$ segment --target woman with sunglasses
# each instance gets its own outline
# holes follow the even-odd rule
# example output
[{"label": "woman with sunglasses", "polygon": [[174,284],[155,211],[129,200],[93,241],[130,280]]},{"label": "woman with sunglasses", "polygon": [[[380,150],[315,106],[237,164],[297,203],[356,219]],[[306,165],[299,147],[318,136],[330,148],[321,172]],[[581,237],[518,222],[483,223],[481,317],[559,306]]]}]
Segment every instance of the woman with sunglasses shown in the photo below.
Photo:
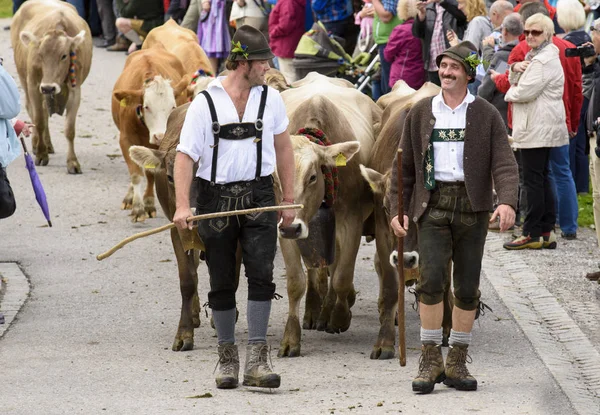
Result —
[{"label": "woman with sunglasses", "polygon": [[504,99],[512,104],[514,146],[521,150],[521,159],[524,185],[527,196],[527,212],[521,236],[510,242],[505,243],[504,247],[509,250],[522,249],[556,248],[556,239],[553,232],[556,220],[555,197],[549,175],[550,148],[568,145],[569,135],[566,125],[566,114],[562,99],[565,79],[559,56],[559,50],[552,42],[554,27],[551,19],[541,14],[535,14],[526,20],[524,33],[528,46],[532,48],[527,54],[524,61],[515,63],[510,67],[509,78],[511,85]]}]

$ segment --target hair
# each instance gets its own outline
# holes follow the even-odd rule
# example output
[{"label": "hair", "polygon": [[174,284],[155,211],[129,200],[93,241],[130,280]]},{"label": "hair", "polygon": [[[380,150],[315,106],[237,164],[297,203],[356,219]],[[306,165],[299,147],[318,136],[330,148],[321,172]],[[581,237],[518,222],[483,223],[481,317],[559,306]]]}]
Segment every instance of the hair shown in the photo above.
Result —
[{"label": "hair", "polygon": [[579,29],[586,23],[586,14],[583,5],[577,0],[559,0],[556,9],[556,15],[559,26],[567,32]]},{"label": "hair", "polygon": [[463,0],[465,4],[464,15],[465,13],[468,22],[472,21],[475,17],[480,16],[487,16],[488,14],[486,6],[484,0]]},{"label": "hair", "polygon": [[235,61],[228,59],[227,58],[225,65],[226,69],[230,71],[236,70],[239,66],[240,62],[239,61]]},{"label": "hair", "polygon": [[411,18],[415,18],[418,12],[417,5],[417,0],[399,0],[397,7],[397,16],[402,20],[407,20]]},{"label": "hair", "polygon": [[508,34],[515,36],[520,36],[523,32],[523,24],[521,20],[521,16],[517,13],[511,13],[505,17],[502,23],[502,27],[506,30]]},{"label": "hair", "polygon": [[528,18],[536,14],[542,14],[548,17],[550,16],[550,14],[544,4],[544,3],[533,2],[531,3],[526,3],[520,8],[518,12],[521,16],[522,22],[526,22]]},{"label": "hair", "polygon": [[528,18],[525,23],[525,26],[537,25],[543,30],[546,40],[550,40],[554,32],[554,25],[552,21],[549,17],[539,13]]},{"label": "hair", "polygon": [[514,6],[509,2],[505,0],[496,0],[491,6],[489,10],[489,14],[496,13],[500,15],[506,13],[512,12],[514,8]]}]

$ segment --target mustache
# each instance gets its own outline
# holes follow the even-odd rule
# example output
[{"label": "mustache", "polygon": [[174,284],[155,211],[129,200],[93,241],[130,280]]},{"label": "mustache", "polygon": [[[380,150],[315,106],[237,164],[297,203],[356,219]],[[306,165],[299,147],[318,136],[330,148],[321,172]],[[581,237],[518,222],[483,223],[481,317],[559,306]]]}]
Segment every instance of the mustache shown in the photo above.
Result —
[{"label": "mustache", "polygon": [[456,77],[452,76],[442,76],[442,79],[445,79],[456,80]]}]

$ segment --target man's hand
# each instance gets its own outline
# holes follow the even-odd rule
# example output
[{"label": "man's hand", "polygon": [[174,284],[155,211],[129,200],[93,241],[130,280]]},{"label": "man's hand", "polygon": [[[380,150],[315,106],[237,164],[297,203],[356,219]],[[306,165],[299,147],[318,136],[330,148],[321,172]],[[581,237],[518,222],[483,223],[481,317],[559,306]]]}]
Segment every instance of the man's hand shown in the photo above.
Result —
[{"label": "man's hand", "polygon": [[483,46],[487,46],[494,47],[495,45],[495,38],[493,35],[489,35],[491,36],[488,36],[482,40],[482,44]]},{"label": "man's hand", "polygon": [[[594,63],[597,59],[597,55],[595,55],[593,56],[584,58],[585,66],[589,66],[594,64]],[[591,42],[587,42],[581,45],[582,46],[590,46],[594,47],[594,44]]]},{"label": "man's hand", "polygon": [[397,237],[402,237],[406,236],[408,229],[409,223],[407,214],[403,216],[403,222],[404,222],[403,226],[400,225],[399,220],[397,215],[392,218],[390,225],[391,226],[394,233]]},{"label": "man's hand", "polygon": [[182,208],[177,208],[173,218],[173,221],[178,229],[183,230],[187,229],[192,230],[193,228],[193,222],[187,222],[187,218],[193,216],[192,210],[188,207],[180,207]]},{"label": "man's hand", "polygon": [[449,30],[446,32],[446,36],[450,45],[453,46],[457,46],[459,42],[459,40],[457,36],[453,30]]},{"label": "man's hand", "polygon": [[[201,3],[202,9],[203,11],[208,12],[210,11],[211,7],[211,1],[209,0],[202,0],[202,5]],[[241,5],[240,7],[242,7]],[[239,3],[238,4],[239,6]]]},{"label": "man's hand", "polygon": [[491,218],[489,222],[493,223],[499,215],[500,218],[500,232],[506,231],[515,224],[515,211],[510,205],[502,204],[497,207],[497,209],[493,213]]},{"label": "man's hand", "polygon": [[520,73],[525,72],[525,71],[531,62],[529,61],[524,61],[516,63],[512,66],[512,71],[518,73]]},{"label": "man's hand", "polygon": [[[291,225],[294,220],[296,216],[295,209],[284,209],[286,210],[282,210],[278,211],[278,224],[281,220],[281,227],[287,227],[291,226]],[[283,206],[291,204],[291,203],[283,201],[279,206]]]},{"label": "man's hand", "polygon": [[569,132],[569,136],[570,138],[574,138],[577,134],[576,130],[575,132]]}]

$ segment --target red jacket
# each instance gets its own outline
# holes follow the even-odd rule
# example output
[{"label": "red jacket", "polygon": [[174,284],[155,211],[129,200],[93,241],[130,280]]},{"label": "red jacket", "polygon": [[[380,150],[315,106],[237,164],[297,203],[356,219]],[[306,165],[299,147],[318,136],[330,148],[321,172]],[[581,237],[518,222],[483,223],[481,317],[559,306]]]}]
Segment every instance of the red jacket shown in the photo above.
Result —
[{"label": "red jacket", "polygon": [[[544,0],[544,4],[550,15],[550,17],[553,21],[556,13],[556,8],[555,8],[549,4],[548,0]],[[523,4],[519,4],[515,6],[514,11],[514,12],[518,12],[522,5]]]},{"label": "red jacket", "polygon": [[278,0],[275,6],[272,10],[269,16],[269,28],[270,46],[274,55],[278,57],[287,58],[293,58],[295,50],[301,37],[305,31],[305,16],[306,0]]},{"label": "red jacket", "polygon": [[[560,60],[563,68],[565,79],[563,98],[565,108],[567,128],[569,132],[577,132],[580,118],[580,113],[583,102],[582,79],[582,72],[580,60],[576,58],[565,58],[565,49],[575,47],[573,44],[553,35],[552,40],[554,45],[558,47]],[[509,56],[508,63],[510,65],[524,60],[527,53],[530,49],[525,40],[521,41],[512,51]],[[499,92],[506,93],[510,87],[508,72],[497,76],[494,81]],[[510,102],[507,115],[509,127],[512,127],[512,105]]]}]

